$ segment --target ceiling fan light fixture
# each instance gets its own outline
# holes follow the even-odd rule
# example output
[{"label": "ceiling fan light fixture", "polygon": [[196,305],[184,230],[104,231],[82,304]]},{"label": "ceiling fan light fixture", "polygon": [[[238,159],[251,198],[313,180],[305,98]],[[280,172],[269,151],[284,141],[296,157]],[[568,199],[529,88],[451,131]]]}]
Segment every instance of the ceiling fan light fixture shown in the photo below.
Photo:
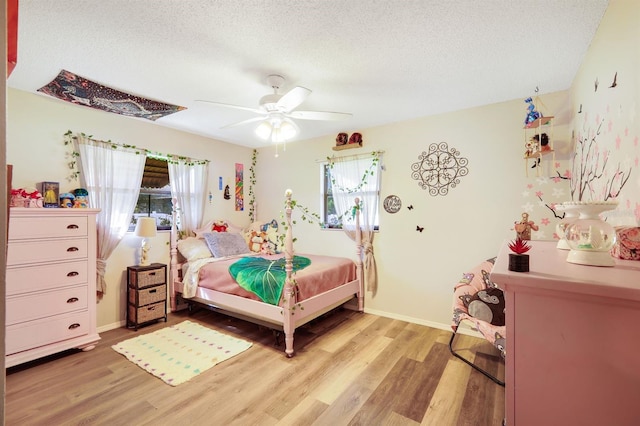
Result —
[{"label": "ceiling fan light fixture", "polygon": [[268,121],[263,121],[256,127],[255,132],[258,137],[264,140],[269,140],[270,136],[272,135],[273,129],[272,124]]},{"label": "ceiling fan light fixture", "polygon": [[294,138],[298,133],[298,129],[296,125],[291,120],[285,119],[281,124],[279,128],[279,132],[281,136],[284,140],[288,140]]}]

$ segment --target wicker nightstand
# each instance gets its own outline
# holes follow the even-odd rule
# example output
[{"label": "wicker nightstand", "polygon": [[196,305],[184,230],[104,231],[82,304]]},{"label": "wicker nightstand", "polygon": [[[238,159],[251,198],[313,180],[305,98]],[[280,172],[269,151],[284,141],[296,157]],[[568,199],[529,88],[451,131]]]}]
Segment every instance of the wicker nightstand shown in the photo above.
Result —
[{"label": "wicker nightstand", "polygon": [[167,314],[166,305],[167,285],[166,281],[167,271],[167,267],[165,264],[155,263],[147,266],[128,266],[127,271],[128,292],[127,313],[127,327],[135,327],[136,331],[140,325],[164,318],[165,322],[167,321]]}]

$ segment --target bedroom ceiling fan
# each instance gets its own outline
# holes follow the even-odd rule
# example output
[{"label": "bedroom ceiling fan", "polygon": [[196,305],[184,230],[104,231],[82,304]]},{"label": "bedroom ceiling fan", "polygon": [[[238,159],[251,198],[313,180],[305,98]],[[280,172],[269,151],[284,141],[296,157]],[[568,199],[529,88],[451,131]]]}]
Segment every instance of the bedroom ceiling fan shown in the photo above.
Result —
[{"label": "bedroom ceiling fan", "polygon": [[223,126],[222,129],[234,127],[252,123],[260,122],[255,131],[258,137],[265,140],[270,140],[275,143],[284,142],[298,135],[299,128],[293,119],[312,120],[340,120],[352,117],[350,113],[316,111],[302,111],[294,110],[310,95],[312,91],[299,85],[282,95],[277,93],[285,80],[281,75],[268,75],[267,82],[273,89],[274,93],[265,95],[260,99],[258,108],[252,108],[204,100],[197,101],[225,107],[254,112],[260,116]]}]

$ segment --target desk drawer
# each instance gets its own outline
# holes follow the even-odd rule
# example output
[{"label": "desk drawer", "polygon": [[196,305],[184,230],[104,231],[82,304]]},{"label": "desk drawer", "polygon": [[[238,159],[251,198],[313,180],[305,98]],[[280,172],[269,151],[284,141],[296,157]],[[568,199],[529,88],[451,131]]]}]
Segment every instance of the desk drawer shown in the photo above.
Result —
[{"label": "desk drawer", "polygon": [[6,269],[6,295],[8,296],[37,291],[52,289],[59,287],[70,286],[88,282],[88,266],[86,260],[42,265],[28,267],[15,267]]},{"label": "desk drawer", "polygon": [[18,241],[11,241],[7,249],[7,266],[42,262],[71,260],[87,258],[88,250],[88,241],[85,237],[84,238],[68,239],[45,241],[30,241],[26,242]]},{"label": "desk drawer", "polygon": [[6,324],[10,325],[37,319],[80,310],[86,310],[88,306],[88,288],[85,284],[84,286],[60,289],[55,291],[40,292],[16,297],[8,297],[6,300]]}]

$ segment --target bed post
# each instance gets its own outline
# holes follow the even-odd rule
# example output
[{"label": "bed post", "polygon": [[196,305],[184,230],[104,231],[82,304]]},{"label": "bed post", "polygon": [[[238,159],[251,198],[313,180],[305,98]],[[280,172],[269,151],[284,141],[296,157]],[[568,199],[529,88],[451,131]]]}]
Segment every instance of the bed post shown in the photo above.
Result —
[{"label": "bed post", "polygon": [[364,285],[363,281],[364,277],[363,270],[363,258],[362,233],[360,222],[360,202],[359,198],[355,198],[354,202],[355,204],[355,232],[356,254],[356,275],[359,282],[358,299],[358,309],[361,313],[364,309]]},{"label": "bed post", "polygon": [[286,217],[286,229],[284,250],[285,254],[285,266],[286,278],[284,290],[283,317],[283,329],[285,336],[285,352],[287,357],[292,357],[294,352],[293,346],[295,326],[294,321],[292,317],[294,313],[295,306],[295,283],[292,276],[292,272],[293,268],[292,263],[294,254],[293,247],[292,224],[291,216],[292,214],[292,192],[289,188],[285,193],[286,199],[285,215]]},{"label": "bed post", "polygon": [[172,220],[170,238],[170,271],[169,275],[170,281],[169,288],[170,296],[170,310],[174,313],[177,309],[177,305],[175,287],[174,289],[175,282],[179,277],[177,254],[177,249],[178,233],[176,224],[178,216],[177,213],[177,199],[173,198],[172,201]]}]

